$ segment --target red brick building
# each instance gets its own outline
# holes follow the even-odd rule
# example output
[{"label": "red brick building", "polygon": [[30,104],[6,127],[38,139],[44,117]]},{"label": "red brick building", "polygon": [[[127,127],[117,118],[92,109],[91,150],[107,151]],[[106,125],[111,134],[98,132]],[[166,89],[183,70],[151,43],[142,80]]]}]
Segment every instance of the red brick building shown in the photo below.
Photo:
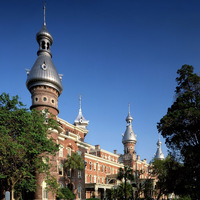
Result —
[{"label": "red brick building", "polygon": [[[76,196],[76,199],[85,199],[91,197],[97,197],[105,200],[107,191],[119,183],[116,178],[119,168],[123,168],[125,165],[129,165],[134,171],[139,170],[143,170],[144,174],[141,174],[141,180],[148,178],[148,164],[146,160],[140,160],[140,157],[136,155],[135,146],[137,140],[132,128],[132,121],[133,119],[130,114],[130,108],[127,118],[126,117],[127,125],[126,130],[122,140],[124,147],[124,155],[118,154],[116,150],[112,153],[100,148],[100,145],[91,145],[84,142],[84,138],[88,133],[87,127],[89,122],[83,116],[81,108],[81,96],[80,99],[80,106],[78,115],[73,124],[71,124],[64,120],[58,117],[58,99],[63,90],[62,81],[62,75],[58,74],[56,69],[52,61],[51,47],[53,42],[53,38],[46,28],[46,23],[44,19],[44,23],[42,29],[37,33],[36,38],[39,45],[38,56],[31,70],[27,70],[27,80],[26,85],[31,94],[32,102],[31,108],[35,108],[42,111],[48,109],[55,117],[59,124],[59,130],[50,130],[52,136],[55,142],[60,145],[60,149],[56,156],[50,158],[52,165],[51,172],[56,178],[61,187],[67,187],[71,189]],[[80,171],[76,170],[66,172],[63,168],[63,163],[74,151],[80,154],[85,162],[85,170]],[[53,199],[57,198],[51,192],[47,192],[46,187],[45,178],[43,174],[39,174],[37,177],[37,183],[38,187],[35,195],[35,199],[40,200]]]}]

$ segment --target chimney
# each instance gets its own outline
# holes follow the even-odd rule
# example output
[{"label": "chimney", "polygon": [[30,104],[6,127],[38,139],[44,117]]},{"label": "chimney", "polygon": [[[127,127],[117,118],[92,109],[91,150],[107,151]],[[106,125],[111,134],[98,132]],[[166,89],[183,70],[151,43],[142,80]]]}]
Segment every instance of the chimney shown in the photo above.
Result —
[{"label": "chimney", "polygon": [[100,145],[95,145],[95,149],[100,149]]},{"label": "chimney", "polygon": [[117,154],[117,150],[114,150],[114,154]]}]

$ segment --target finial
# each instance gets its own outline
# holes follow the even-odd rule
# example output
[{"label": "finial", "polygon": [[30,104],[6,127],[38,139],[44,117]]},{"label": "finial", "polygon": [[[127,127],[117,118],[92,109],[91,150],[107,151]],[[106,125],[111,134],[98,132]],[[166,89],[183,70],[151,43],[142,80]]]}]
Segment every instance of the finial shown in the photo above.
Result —
[{"label": "finial", "polygon": [[46,26],[45,15],[46,6],[46,2],[44,1],[43,0],[43,4],[44,16],[44,20],[43,25]]},{"label": "finial", "polygon": [[130,114],[130,103],[128,103],[128,108]]},{"label": "finial", "polygon": [[79,95],[79,108],[81,111],[81,95]]}]

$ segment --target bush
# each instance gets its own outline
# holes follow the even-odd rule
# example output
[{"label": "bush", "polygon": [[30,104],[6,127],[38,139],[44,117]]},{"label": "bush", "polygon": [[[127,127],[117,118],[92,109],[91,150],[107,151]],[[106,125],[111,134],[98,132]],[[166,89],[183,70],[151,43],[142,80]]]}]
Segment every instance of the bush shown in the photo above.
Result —
[{"label": "bush", "polygon": [[69,200],[73,200],[75,197],[75,196],[69,188],[60,188],[57,193],[57,199]]}]

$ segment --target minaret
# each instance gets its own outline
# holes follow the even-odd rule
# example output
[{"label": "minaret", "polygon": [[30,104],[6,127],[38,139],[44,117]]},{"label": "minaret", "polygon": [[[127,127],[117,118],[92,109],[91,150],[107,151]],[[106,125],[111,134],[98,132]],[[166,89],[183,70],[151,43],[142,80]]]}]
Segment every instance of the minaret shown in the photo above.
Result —
[{"label": "minaret", "polygon": [[127,125],[126,126],[126,130],[124,134],[122,139],[122,143],[124,144],[124,160],[129,160],[133,159],[134,160],[136,159],[135,146],[135,145],[137,141],[136,136],[132,128],[132,124],[133,118],[131,117],[130,110],[130,103],[129,105],[129,109],[128,116],[126,118]]},{"label": "minaret", "polygon": [[79,95],[79,112],[77,117],[74,122],[74,125],[83,129],[84,131],[85,136],[88,132],[87,127],[89,123],[89,121],[85,119],[82,113],[81,104],[81,95]]},{"label": "minaret", "polygon": [[30,109],[36,108],[40,110],[48,109],[50,113],[51,113],[56,116],[57,116],[59,112],[58,107],[58,98],[62,92],[63,88],[61,81],[62,77],[62,75],[58,74],[56,69],[52,61],[51,47],[53,42],[53,39],[51,35],[48,31],[46,26],[45,13],[45,4],[44,6],[44,20],[43,25],[40,31],[36,34],[36,39],[39,45],[39,49],[37,53],[38,56],[31,70],[26,70],[27,74],[27,78],[26,85],[31,94],[32,102]]},{"label": "minaret", "polygon": [[160,140],[160,134],[159,137],[157,144],[157,149],[155,157],[155,159],[162,160],[165,158],[163,152],[162,154],[161,145],[162,144]]}]

